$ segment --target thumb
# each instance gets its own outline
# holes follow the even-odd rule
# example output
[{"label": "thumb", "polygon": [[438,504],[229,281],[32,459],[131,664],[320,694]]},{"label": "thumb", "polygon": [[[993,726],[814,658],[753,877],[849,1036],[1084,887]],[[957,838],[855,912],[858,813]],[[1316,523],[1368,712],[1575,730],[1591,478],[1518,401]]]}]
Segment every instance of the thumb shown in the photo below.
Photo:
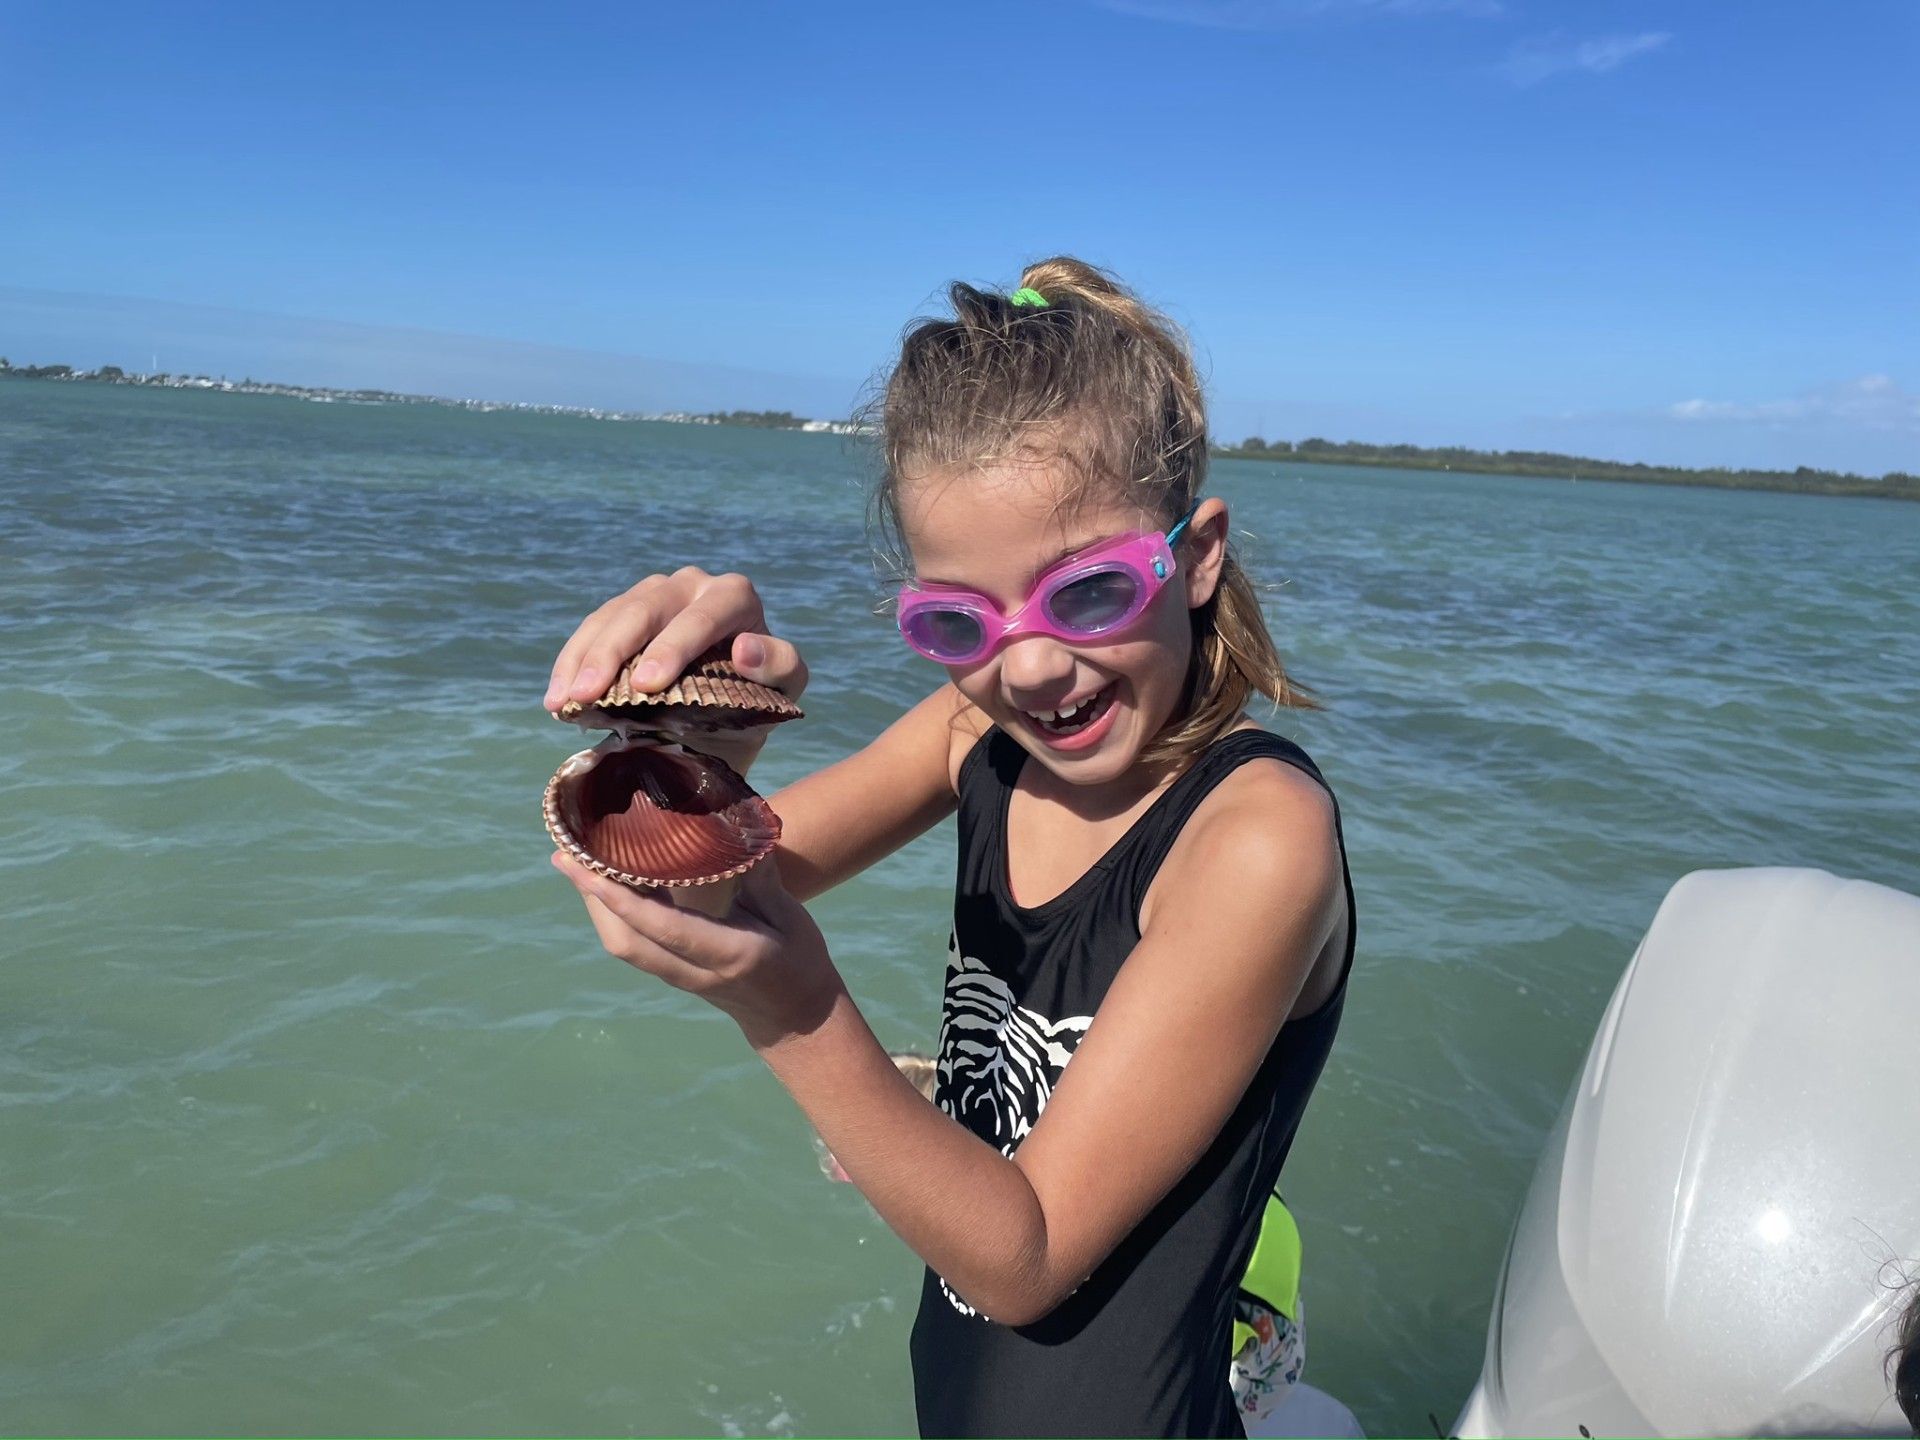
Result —
[{"label": "thumb", "polygon": [[807,686],[808,669],[797,648],[786,640],[761,632],[742,632],[734,637],[729,657],[737,670],[746,678],[779,690],[790,699],[798,699]]}]

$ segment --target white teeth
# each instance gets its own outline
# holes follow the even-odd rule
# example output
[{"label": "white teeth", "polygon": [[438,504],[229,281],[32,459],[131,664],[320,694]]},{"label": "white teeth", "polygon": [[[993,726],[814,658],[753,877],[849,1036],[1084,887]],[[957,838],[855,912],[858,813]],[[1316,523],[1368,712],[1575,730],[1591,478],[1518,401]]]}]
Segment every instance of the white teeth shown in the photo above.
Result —
[{"label": "white teeth", "polygon": [[1037,712],[1031,711],[1025,713],[1038,722],[1057,724],[1086,710],[1097,696],[1088,698],[1069,708],[1049,712],[1041,711]]}]

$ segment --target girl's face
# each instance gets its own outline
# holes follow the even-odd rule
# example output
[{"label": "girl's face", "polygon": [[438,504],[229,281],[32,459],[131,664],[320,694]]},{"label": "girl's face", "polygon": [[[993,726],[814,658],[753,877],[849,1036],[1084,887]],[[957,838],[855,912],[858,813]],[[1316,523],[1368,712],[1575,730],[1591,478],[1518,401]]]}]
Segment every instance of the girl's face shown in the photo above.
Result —
[{"label": "girl's face", "polygon": [[[1178,569],[1135,622],[1113,640],[1069,643],[1045,634],[1017,634],[976,665],[946,667],[957,688],[1059,778],[1078,785],[1101,785],[1123,776],[1172,716],[1181,698],[1191,651],[1190,609],[1211,599],[1224,558],[1227,507],[1216,498],[1203,502],[1175,550]],[[1130,501],[1096,494],[1070,507],[1058,503],[1066,492],[1058,476],[1045,465],[1027,463],[901,479],[898,495],[903,526],[919,582],[977,590],[1009,616],[1026,601],[1038,576],[1066,556],[1118,535],[1167,528],[1168,522]],[[1074,711],[1058,722],[1046,717]]]}]

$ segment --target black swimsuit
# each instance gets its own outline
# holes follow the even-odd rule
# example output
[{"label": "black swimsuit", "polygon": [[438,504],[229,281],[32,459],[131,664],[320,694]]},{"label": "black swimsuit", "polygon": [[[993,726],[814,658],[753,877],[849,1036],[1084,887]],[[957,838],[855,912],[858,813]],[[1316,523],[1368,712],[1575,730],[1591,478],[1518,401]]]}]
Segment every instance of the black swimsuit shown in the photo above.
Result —
[{"label": "black swimsuit", "polygon": [[[1235,1287],[1249,1259],[1263,1211],[1340,1022],[1353,952],[1353,892],[1342,843],[1349,934],[1336,991],[1316,1012],[1287,1022],[1211,1147],[1078,1289],[1042,1320],[1016,1329],[979,1316],[928,1269],[911,1341],[918,1419],[922,1436],[1243,1436],[1228,1381]],[[959,875],[940,1032],[936,1100],[943,1110],[1008,1155],[1034,1124],[1120,967],[1138,942],[1140,902],[1187,819],[1206,795],[1242,762],[1267,756],[1295,766],[1324,786],[1319,770],[1298,746],[1263,731],[1242,730],[1217,739],[1092,868],[1059,896],[1035,908],[1016,905],[1008,890],[1006,826],[1009,799],[1027,754],[996,727],[969,752],[959,775]]]}]

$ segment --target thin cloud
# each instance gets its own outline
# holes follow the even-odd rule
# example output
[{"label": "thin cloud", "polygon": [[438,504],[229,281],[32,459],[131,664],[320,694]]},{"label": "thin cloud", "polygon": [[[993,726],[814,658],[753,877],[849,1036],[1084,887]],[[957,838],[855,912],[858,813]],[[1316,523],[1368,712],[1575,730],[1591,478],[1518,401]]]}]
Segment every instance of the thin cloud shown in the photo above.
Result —
[{"label": "thin cloud", "polygon": [[1632,34],[1620,34],[1575,41],[1557,33],[1518,41],[1496,69],[1517,86],[1532,86],[1562,74],[1580,72],[1596,75],[1608,74],[1634,59],[1661,49],[1672,37],[1669,32],[1653,31]]},{"label": "thin cloud", "polygon": [[1381,16],[1417,16],[1450,14],[1473,18],[1493,18],[1505,13],[1502,0],[1091,0],[1098,8],[1126,16],[1205,28],[1241,31],[1274,31],[1317,20],[1347,20]]},{"label": "thin cloud", "polygon": [[1905,391],[1890,375],[1870,374],[1855,379],[1811,390],[1793,398],[1755,402],[1722,401],[1697,398],[1676,402],[1663,412],[1671,419],[1687,422],[1718,422],[1783,425],[1815,420],[1876,430],[1905,432],[1920,436],[1920,395]]}]

